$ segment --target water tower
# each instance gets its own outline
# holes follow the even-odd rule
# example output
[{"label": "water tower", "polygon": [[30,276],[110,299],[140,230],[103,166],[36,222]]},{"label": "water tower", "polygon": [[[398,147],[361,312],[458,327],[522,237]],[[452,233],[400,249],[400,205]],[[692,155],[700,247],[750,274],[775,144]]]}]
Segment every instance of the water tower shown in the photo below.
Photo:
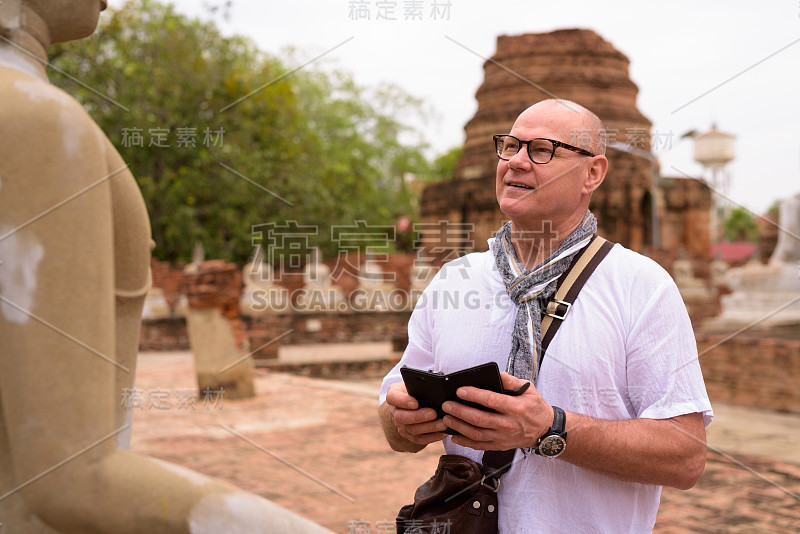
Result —
[{"label": "water tower", "polygon": [[728,217],[730,210],[729,196],[730,184],[730,175],[726,165],[735,158],[735,150],[734,146],[735,136],[718,130],[712,123],[711,131],[694,136],[694,160],[698,162],[711,171],[711,180],[710,185],[712,189],[714,200],[711,217],[711,238],[716,241],[720,240],[720,221]]}]

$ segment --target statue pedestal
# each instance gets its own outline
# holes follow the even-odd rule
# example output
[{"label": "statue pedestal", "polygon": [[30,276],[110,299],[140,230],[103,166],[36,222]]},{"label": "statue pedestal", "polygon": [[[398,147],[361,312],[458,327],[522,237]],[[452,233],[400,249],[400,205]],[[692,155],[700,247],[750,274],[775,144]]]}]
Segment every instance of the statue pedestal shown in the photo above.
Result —
[{"label": "statue pedestal", "polygon": [[240,281],[237,266],[223,261],[209,261],[199,266],[196,273],[191,273],[187,278],[191,283],[188,287],[187,295],[189,306],[187,316],[187,323],[190,342],[194,354],[199,391],[202,396],[206,391],[219,393],[222,389],[224,398],[246,398],[255,396],[253,377],[254,364],[251,356],[246,354],[245,327],[239,316]]},{"label": "statue pedestal", "polygon": [[705,324],[710,328],[729,327],[740,327],[755,323],[760,327],[784,326],[795,324],[800,325],[800,281],[797,277],[797,266],[788,264],[771,264],[765,265],[755,262],[739,268],[730,269],[726,277],[732,293],[721,297],[722,314]]}]

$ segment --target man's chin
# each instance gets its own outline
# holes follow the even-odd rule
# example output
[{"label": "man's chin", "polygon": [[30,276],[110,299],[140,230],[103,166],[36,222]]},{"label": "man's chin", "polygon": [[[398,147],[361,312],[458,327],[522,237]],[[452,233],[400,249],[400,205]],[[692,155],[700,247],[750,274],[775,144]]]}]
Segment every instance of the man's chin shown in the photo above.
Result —
[{"label": "man's chin", "polygon": [[513,220],[516,217],[523,217],[531,211],[530,201],[524,198],[515,198],[503,197],[498,200],[499,209],[502,213]]}]

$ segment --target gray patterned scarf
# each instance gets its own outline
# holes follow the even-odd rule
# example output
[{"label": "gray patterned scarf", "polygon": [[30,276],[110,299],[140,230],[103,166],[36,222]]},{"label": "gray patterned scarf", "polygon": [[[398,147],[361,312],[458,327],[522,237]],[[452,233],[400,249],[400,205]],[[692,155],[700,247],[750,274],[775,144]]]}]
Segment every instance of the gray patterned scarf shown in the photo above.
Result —
[{"label": "gray patterned scarf", "polygon": [[[541,351],[542,336],[541,331],[542,310],[555,292],[558,277],[567,270],[574,254],[578,253],[588,242],[597,229],[597,221],[591,212],[587,211],[580,225],[562,241],[556,251],[536,267],[526,270],[518,259],[511,243],[511,222],[506,223],[497,233],[492,245],[495,261],[510,298],[518,306],[512,338],[512,343],[506,371],[514,376],[522,379],[535,381],[538,374],[538,356]],[[509,257],[513,258],[513,264],[509,261]]]}]

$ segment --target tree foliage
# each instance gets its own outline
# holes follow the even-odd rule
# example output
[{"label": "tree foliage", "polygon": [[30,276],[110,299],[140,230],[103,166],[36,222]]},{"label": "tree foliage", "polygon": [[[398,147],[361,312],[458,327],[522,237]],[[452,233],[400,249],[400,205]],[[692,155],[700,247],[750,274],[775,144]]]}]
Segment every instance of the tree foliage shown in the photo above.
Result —
[{"label": "tree foliage", "polygon": [[751,213],[747,210],[740,207],[732,209],[729,215],[723,222],[723,230],[726,241],[757,241],[759,236],[759,230],[757,222]]},{"label": "tree foliage", "polygon": [[463,153],[463,146],[458,146],[452,148],[435,158],[431,166],[428,180],[431,182],[440,182],[452,180],[453,178],[456,166]]},{"label": "tree foliage", "polygon": [[202,242],[208,256],[244,262],[252,255],[252,227],[268,223],[285,224],[286,220],[320,227],[310,242],[328,252],[336,250],[329,228],[362,220],[371,225],[392,225],[400,215],[411,215],[411,197],[404,185],[404,173],[427,174],[422,136],[396,117],[421,112],[422,104],[391,85],[368,90],[357,86],[348,74],[314,68],[294,69],[285,61],[263,54],[247,38],[222,36],[215,25],[177,14],[172,6],[152,0],[131,0],[115,11],[105,13],[94,37],[55,47],[51,58],[53,82],[75,96],[111,139],[137,178],[150,214],[157,257],[171,261],[189,261],[195,242]]}]

